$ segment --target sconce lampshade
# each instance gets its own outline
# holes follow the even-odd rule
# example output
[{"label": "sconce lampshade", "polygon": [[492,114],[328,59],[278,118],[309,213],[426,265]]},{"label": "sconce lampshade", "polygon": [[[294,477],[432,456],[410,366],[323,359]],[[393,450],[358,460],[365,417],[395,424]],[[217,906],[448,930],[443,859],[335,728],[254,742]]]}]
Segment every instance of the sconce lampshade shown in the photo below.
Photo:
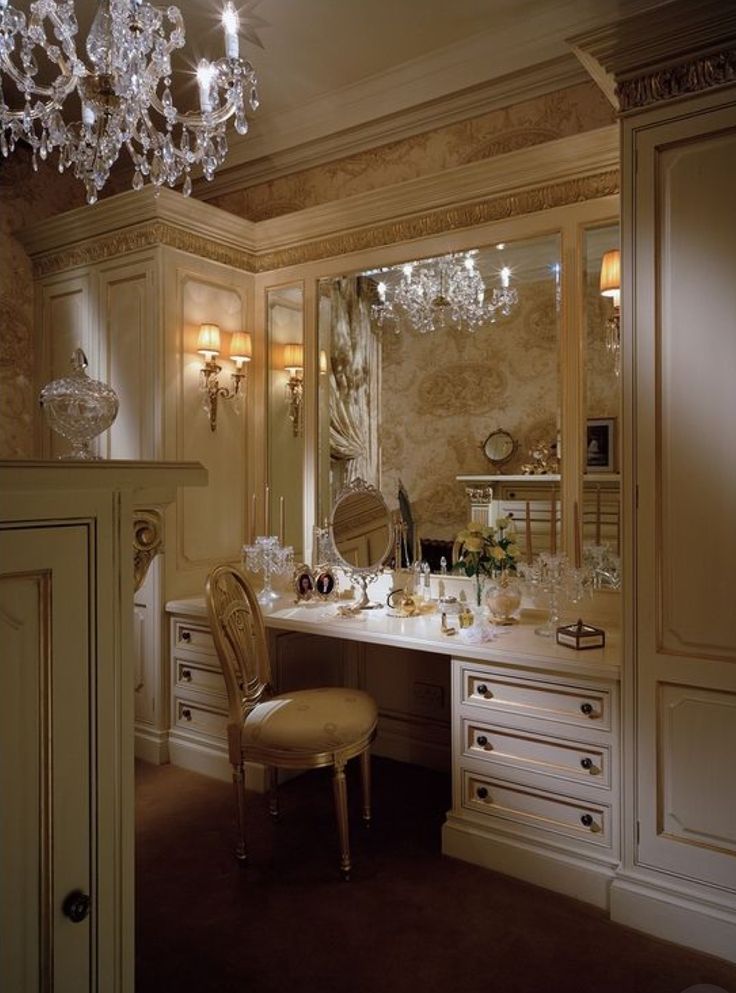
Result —
[{"label": "sconce lampshade", "polygon": [[328,360],[326,350],[321,349],[319,353],[319,373],[323,375],[328,373]]},{"label": "sconce lampshade", "polygon": [[233,332],[230,343],[230,358],[237,363],[240,364],[251,361],[252,355],[252,338],[250,333],[241,331]]},{"label": "sconce lampshade", "polygon": [[300,343],[289,343],[284,345],[283,358],[284,369],[294,375],[298,369],[300,372],[303,368],[303,345]]},{"label": "sconce lampshade", "polygon": [[218,355],[220,351],[220,328],[215,324],[206,323],[200,325],[200,329],[198,337],[197,348],[198,352],[204,355],[209,360],[213,355]]},{"label": "sconce lampshade", "polygon": [[601,264],[600,281],[600,289],[601,295],[613,298],[615,303],[617,304],[620,292],[620,251],[616,249],[605,252],[603,256]]}]

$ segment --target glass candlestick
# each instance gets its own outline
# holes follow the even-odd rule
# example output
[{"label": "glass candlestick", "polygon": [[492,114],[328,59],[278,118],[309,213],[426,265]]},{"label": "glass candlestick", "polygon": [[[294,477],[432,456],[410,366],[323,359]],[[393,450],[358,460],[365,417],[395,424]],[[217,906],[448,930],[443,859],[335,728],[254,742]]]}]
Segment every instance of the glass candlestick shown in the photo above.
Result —
[{"label": "glass candlestick", "polygon": [[243,559],[246,569],[253,572],[263,571],[263,585],[257,596],[258,602],[263,605],[268,606],[278,599],[279,595],[272,587],[272,578],[273,574],[280,575],[293,571],[293,546],[281,546],[278,536],[258,536],[253,545],[247,545],[243,547]]},{"label": "glass candlestick", "polygon": [[564,554],[540,553],[531,565],[520,566],[522,574],[535,601],[547,608],[548,616],[544,624],[535,629],[535,633],[542,637],[554,638],[559,624],[562,604],[566,602],[578,603],[591,589],[590,575],[589,570],[573,568]]}]

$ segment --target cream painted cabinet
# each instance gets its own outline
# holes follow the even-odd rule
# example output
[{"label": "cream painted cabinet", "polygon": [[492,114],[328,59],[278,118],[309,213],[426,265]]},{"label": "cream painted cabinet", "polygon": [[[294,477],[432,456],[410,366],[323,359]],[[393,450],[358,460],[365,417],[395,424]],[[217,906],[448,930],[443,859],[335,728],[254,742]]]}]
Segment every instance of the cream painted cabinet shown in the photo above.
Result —
[{"label": "cream painted cabinet", "polygon": [[0,463],[0,673],[3,691],[0,697],[0,974],[3,990],[20,993],[133,993],[133,613],[133,493],[141,487],[154,487],[163,503],[174,495],[166,491],[179,482],[200,485],[207,479],[200,467],[165,467],[127,463],[6,463]]},{"label": "cream painted cabinet", "polygon": [[627,548],[630,559],[627,672],[631,708],[627,727],[630,827],[626,869],[614,888],[614,916],[623,921],[733,959],[736,954],[736,620],[734,589],[736,553],[736,462],[733,431],[736,424],[736,197],[736,90],[732,89],[635,114],[624,122],[626,197],[624,204],[624,251],[627,257],[625,308],[628,393],[632,411],[628,468],[631,527]]},{"label": "cream painted cabinet", "polygon": [[[216,430],[212,432],[199,387],[203,357],[196,352],[199,324],[216,322],[222,330],[221,387],[230,388],[229,331],[252,330],[253,277],[246,270],[248,259],[241,221],[215,209],[164,190],[158,199],[141,190],[98,203],[93,212],[84,207],[21,233],[35,270],[38,386],[68,373],[70,354],[79,345],[87,354],[90,375],[108,383],[117,391],[121,405],[114,425],[95,442],[102,457],[117,459],[163,459],[200,462],[208,468],[211,486],[196,492],[182,492],[166,513],[167,553],[155,564],[144,588],[137,592],[134,609],[137,659],[135,689],[137,755],[157,763],[168,757],[169,703],[168,649],[163,603],[173,596],[201,594],[207,573],[215,564],[238,558],[248,527],[247,419],[244,402],[220,399]],[[53,458],[66,450],[63,442],[38,420],[39,449]],[[210,240],[217,229],[220,242]]]}]

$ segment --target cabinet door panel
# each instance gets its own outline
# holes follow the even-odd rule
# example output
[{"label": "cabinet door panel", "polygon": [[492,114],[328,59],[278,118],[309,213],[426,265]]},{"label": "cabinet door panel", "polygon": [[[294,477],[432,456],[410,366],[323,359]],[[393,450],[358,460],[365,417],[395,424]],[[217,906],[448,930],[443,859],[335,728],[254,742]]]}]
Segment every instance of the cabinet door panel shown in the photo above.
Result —
[{"label": "cabinet door panel", "polygon": [[[88,531],[83,524],[22,531],[10,528],[0,532],[0,562],[13,562],[16,571],[0,573],[0,641],[4,647],[0,664],[0,792],[4,798],[0,852],[0,974],[5,988],[24,993],[52,990],[91,991],[94,971],[95,900],[92,840],[95,811],[91,796],[93,745],[90,711],[93,688],[87,583]],[[92,896],[92,914],[75,925],[61,913],[64,897],[76,888]]]}]

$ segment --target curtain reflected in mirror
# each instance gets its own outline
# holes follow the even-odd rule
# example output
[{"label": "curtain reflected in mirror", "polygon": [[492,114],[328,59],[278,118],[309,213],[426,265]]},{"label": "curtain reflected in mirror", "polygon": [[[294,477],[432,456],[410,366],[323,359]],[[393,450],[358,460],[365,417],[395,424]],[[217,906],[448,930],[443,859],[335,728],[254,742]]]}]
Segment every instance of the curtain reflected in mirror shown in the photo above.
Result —
[{"label": "curtain reflected in mirror", "polygon": [[584,558],[593,570],[598,588],[620,589],[621,513],[620,461],[621,441],[621,423],[620,340],[618,336],[618,308],[620,287],[616,286],[620,269],[618,265],[619,229],[617,224],[586,229],[584,239],[585,309],[586,317],[585,342],[585,425],[586,471],[583,484],[582,534]]},{"label": "curtain reflected in mirror", "polygon": [[[319,389],[319,518],[323,523],[330,515],[336,494],[355,477],[362,477],[381,490],[391,511],[400,511],[400,492],[410,508],[414,534],[412,557],[417,557],[423,540],[441,555],[472,516],[463,476],[517,476],[537,463],[533,453],[546,452],[549,464],[557,468],[559,425],[559,330],[561,295],[560,239],[553,235],[465,252],[439,267],[436,286],[426,274],[428,264],[416,265],[409,281],[405,266],[378,268],[355,275],[320,280],[319,344],[322,367]],[[540,477],[530,475],[534,499],[555,505],[555,536],[534,535],[540,550],[558,542],[561,513],[559,475],[549,471],[545,493],[539,492]],[[515,443],[502,466],[492,464],[484,452],[484,442],[495,430],[507,431]],[[487,514],[499,514],[500,501],[512,492],[504,482],[494,484],[495,498]],[[443,310],[432,323],[426,319],[427,306]],[[520,531],[525,527],[522,498],[518,516]],[[406,288],[416,290],[416,307]]]}]

